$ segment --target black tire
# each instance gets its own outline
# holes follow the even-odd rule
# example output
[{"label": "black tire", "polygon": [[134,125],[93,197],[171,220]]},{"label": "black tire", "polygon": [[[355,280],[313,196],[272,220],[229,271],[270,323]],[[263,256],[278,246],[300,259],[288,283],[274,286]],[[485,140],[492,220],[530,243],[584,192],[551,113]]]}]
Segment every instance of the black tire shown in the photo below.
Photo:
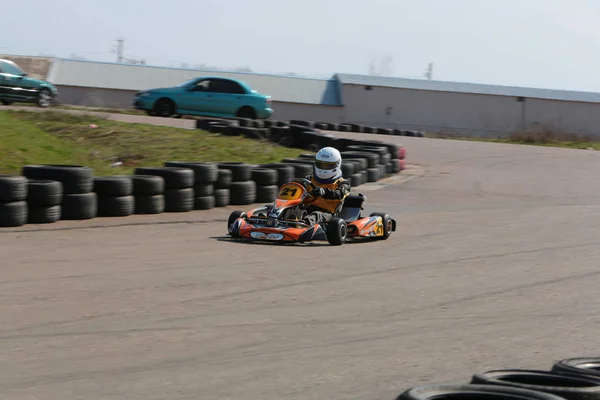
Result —
[{"label": "black tire", "polygon": [[108,176],[94,177],[94,186],[93,191],[100,197],[112,197],[129,196],[133,194],[133,183],[130,176],[118,175],[116,176]]},{"label": "black tire", "polygon": [[216,203],[215,198],[214,196],[204,196],[202,197],[195,197],[194,209],[197,210],[206,210],[214,208]]},{"label": "black tire", "polygon": [[26,200],[28,192],[27,178],[22,176],[14,175],[0,175],[0,202],[18,202]]},{"label": "black tire", "polygon": [[594,377],[588,376],[564,374],[548,371],[516,369],[508,369],[504,370],[495,370],[473,375],[470,383],[475,384],[502,386],[506,386],[539,391],[556,395],[568,400],[593,400],[600,399],[600,379]]},{"label": "black tire", "polygon": [[379,160],[380,158],[378,154],[370,152],[349,151],[341,152],[342,160],[346,158],[361,158],[366,159],[367,164],[367,168],[372,168],[379,164]]},{"label": "black tire", "polygon": [[364,158],[342,157],[342,162],[352,161],[353,162],[357,165],[357,167],[356,171],[359,172],[367,169],[368,167],[368,163],[366,159]]},{"label": "black tire", "polygon": [[265,186],[276,185],[278,181],[278,171],[274,169],[260,168],[252,168],[251,179],[259,186]]},{"label": "black tire", "polygon": [[95,218],[97,216],[98,208],[98,199],[97,194],[93,192],[78,194],[70,194],[64,195],[61,204],[61,220],[86,220]]},{"label": "black tire", "polygon": [[256,190],[257,186],[255,182],[250,180],[243,182],[233,182],[230,188],[230,205],[247,205],[255,202],[256,198]]},{"label": "black tire", "polygon": [[138,196],[148,196],[163,195],[165,188],[165,181],[163,177],[155,175],[132,175],[133,190],[133,194],[137,197]]},{"label": "black tire", "polygon": [[273,169],[277,171],[278,176],[276,184],[280,186],[294,178],[295,171],[294,167],[288,164],[280,163],[272,163],[268,164],[262,164],[258,167],[264,168]]},{"label": "black tire", "polygon": [[28,180],[27,199],[28,204],[33,206],[46,207],[60,205],[63,195],[63,190],[62,183],[58,181],[44,180],[39,180],[31,179],[33,180]]},{"label": "black tire", "polygon": [[260,203],[270,203],[274,202],[276,198],[278,193],[279,187],[278,185],[270,185],[266,186],[257,186],[256,191],[256,197],[255,202]]},{"label": "black tire", "polygon": [[55,223],[61,219],[61,205],[43,206],[35,206],[31,204],[28,204],[28,211],[27,224],[42,224]]},{"label": "black tire", "polygon": [[243,106],[245,107],[240,108],[237,113],[237,117],[240,118],[250,119],[251,120],[256,118],[256,114],[255,110],[251,107],[247,106]]},{"label": "black tire", "polygon": [[389,150],[388,148],[384,146],[380,146],[373,144],[371,145],[351,145],[347,147],[348,152],[349,151],[361,151],[372,152],[382,156],[386,154],[389,154]]},{"label": "black tire", "polygon": [[60,165],[48,164],[46,165],[27,165],[22,168],[22,175],[31,180],[52,180],[61,182],[63,187],[63,194],[65,195],[90,193],[93,189],[93,173],[91,168],[83,166],[73,165]]},{"label": "black tire", "polygon": [[52,95],[49,89],[47,88],[42,88],[38,93],[36,100],[36,104],[38,107],[45,108],[49,107],[52,103]]},{"label": "black tire", "polygon": [[380,173],[380,179],[383,179],[386,175],[387,177],[387,166],[385,164],[381,164],[377,167],[379,167]]},{"label": "black tire", "polygon": [[188,168],[194,170],[194,182],[197,184],[213,184],[217,181],[218,177],[218,167],[216,163],[212,162],[188,162],[172,161],[168,161],[163,164],[169,167],[173,167]]},{"label": "black tire", "polygon": [[326,234],[328,242],[332,245],[341,245],[346,242],[347,236],[347,225],[345,221],[340,218],[334,217],[326,224]]},{"label": "black tire", "polygon": [[388,154],[384,154],[381,158],[381,164],[388,164],[392,159],[392,157],[390,153],[386,153]]},{"label": "black tire", "polygon": [[155,104],[153,108],[157,116],[169,118],[175,113],[175,106],[173,102],[169,99],[165,98],[160,98]]},{"label": "black tire", "polygon": [[174,167],[159,167],[155,168],[149,167],[139,167],[134,170],[134,175],[151,175],[160,176],[164,179],[165,185],[165,190],[174,189],[185,189],[192,188],[194,183],[194,171],[188,168]]},{"label": "black tire", "polygon": [[381,172],[379,167],[374,167],[376,168],[369,168],[366,170],[367,174],[367,181],[370,182],[374,182],[378,181],[381,177]]},{"label": "black tire", "polygon": [[135,214],[160,214],[164,212],[165,208],[165,199],[164,195],[160,194],[159,195],[143,196],[135,196]]},{"label": "black tire", "polygon": [[165,190],[164,194],[165,200],[165,212],[188,212],[193,210],[195,201],[194,192],[193,188],[186,188],[184,189],[169,189]]},{"label": "black tire", "polygon": [[391,162],[391,167],[392,173],[398,173],[401,171],[400,160],[398,159],[393,159]]},{"label": "black tire", "polygon": [[364,184],[368,182],[368,174],[366,170],[360,172],[361,178],[361,184]]},{"label": "black tire", "polygon": [[354,174],[353,174],[350,179],[351,183],[351,186],[354,187],[360,186],[362,183],[362,174],[358,173]]},{"label": "black tire", "polygon": [[381,213],[375,212],[370,214],[370,216],[378,216],[382,217],[382,222],[384,226],[384,235],[381,237],[377,237],[377,239],[383,240],[387,240],[390,236],[393,231],[393,221],[389,214],[385,213]]},{"label": "black tire", "polygon": [[408,389],[399,394],[395,400],[455,400],[459,399],[500,400],[565,400],[558,396],[547,393],[531,390],[500,386],[485,385],[443,384],[430,384],[417,386]]},{"label": "black tire", "polygon": [[26,224],[28,219],[28,207],[26,201],[20,201],[16,202],[0,202],[0,227],[18,227]]},{"label": "black tire", "polygon": [[133,215],[135,211],[135,198],[131,195],[126,196],[106,197],[98,197],[98,210],[97,217],[121,217]]},{"label": "black tire", "polygon": [[200,197],[213,196],[214,192],[214,185],[212,184],[198,184],[198,183],[194,185],[194,193],[195,197]]},{"label": "black tire", "polygon": [[390,162],[386,164],[386,175],[389,175],[394,173],[393,168],[393,164],[390,160]]},{"label": "black tire", "polygon": [[233,180],[233,174],[231,170],[225,169],[219,169],[218,172],[218,176],[217,180],[214,185],[216,189],[226,189],[230,188],[231,185]]},{"label": "black tire", "polygon": [[215,202],[215,207],[222,207],[226,206],[230,204],[230,189],[216,189],[214,194]]},{"label": "black tire", "polygon": [[600,378],[600,357],[579,357],[577,358],[568,358],[560,360],[554,363],[552,370],[553,372],[589,376]]},{"label": "black tire", "polygon": [[231,230],[231,226],[235,220],[239,218],[243,218],[247,216],[245,212],[237,210],[234,210],[230,215],[228,219],[227,225],[228,229],[228,234],[232,236],[233,237],[239,237],[239,235]]},{"label": "black tire", "polygon": [[252,166],[242,162],[221,162],[217,164],[219,169],[227,169],[231,171],[232,175],[232,182],[241,182],[250,181],[251,177]]},{"label": "black tire", "polygon": [[342,162],[341,168],[340,168],[344,177],[348,177],[356,173],[356,167],[354,163],[348,162]]},{"label": "black tire", "polygon": [[313,166],[309,164],[299,163],[286,163],[294,168],[294,178],[301,178],[305,177],[305,176],[313,173]]}]

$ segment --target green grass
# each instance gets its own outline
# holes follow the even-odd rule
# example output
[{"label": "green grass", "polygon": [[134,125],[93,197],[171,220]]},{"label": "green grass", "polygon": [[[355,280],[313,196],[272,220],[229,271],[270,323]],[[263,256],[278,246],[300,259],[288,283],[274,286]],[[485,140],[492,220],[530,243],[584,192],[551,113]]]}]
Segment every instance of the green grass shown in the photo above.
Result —
[{"label": "green grass", "polygon": [[[254,164],[276,162],[289,157],[296,157],[305,150],[281,147],[266,141],[261,141],[239,137],[232,137],[209,133],[204,131],[111,121],[94,117],[52,112],[0,111],[0,173],[20,174],[22,166],[30,164],[68,164],[85,165],[94,169],[95,175],[129,174],[137,166],[163,166],[165,161],[241,161]],[[123,166],[111,169],[110,164],[118,161],[123,162]],[[97,128],[89,127],[96,123]]]}]

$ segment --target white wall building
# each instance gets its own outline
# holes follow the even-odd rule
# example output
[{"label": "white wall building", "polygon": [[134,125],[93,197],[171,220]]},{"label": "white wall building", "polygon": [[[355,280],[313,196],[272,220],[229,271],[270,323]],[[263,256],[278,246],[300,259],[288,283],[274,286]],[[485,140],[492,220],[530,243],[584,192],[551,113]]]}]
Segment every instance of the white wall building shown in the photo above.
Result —
[{"label": "white wall building", "polygon": [[539,89],[423,80],[339,74],[334,77],[340,82],[341,97],[344,108],[343,117],[347,122],[393,128],[422,130],[428,132],[463,132],[478,136],[496,136],[514,131],[539,127],[581,134],[600,135],[600,93]]}]

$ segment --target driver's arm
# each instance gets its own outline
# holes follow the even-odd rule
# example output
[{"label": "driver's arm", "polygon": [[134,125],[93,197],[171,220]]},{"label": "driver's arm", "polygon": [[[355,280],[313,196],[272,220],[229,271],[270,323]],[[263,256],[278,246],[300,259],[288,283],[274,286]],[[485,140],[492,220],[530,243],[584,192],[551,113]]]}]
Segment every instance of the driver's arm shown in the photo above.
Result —
[{"label": "driver's arm", "polygon": [[339,184],[337,188],[333,190],[331,189],[325,189],[325,193],[323,197],[327,199],[341,199],[350,193],[351,189],[350,181],[343,179]]}]

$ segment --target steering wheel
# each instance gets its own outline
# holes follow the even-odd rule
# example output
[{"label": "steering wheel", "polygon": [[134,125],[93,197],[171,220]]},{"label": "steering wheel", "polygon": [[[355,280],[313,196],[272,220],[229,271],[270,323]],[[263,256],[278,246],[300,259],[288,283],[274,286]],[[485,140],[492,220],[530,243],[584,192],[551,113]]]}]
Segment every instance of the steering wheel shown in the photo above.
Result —
[{"label": "steering wheel", "polygon": [[305,190],[308,195],[312,197],[313,198],[309,201],[304,201],[304,203],[310,203],[314,202],[317,198],[317,197],[312,195],[308,188],[309,185],[313,187],[314,190],[316,187],[311,181],[305,178],[295,178],[291,180],[294,182],[301,183]]}]

